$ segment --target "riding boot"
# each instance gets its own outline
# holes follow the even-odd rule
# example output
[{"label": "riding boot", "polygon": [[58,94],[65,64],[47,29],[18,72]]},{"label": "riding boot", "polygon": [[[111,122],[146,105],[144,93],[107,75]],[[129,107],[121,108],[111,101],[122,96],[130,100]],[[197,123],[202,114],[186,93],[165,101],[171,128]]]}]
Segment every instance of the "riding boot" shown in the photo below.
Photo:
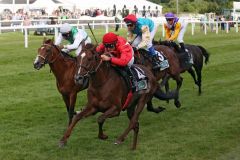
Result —
[{"label": "riding boot", "polygon": [[129,84],[129,88],[133,89],[131,90],[134,91],[136,90],[136,83],[137,83],[135,78],[132,72],[131,73],[131,69],[127,66],[123,68],[125,69],[124,70],[127,74],[127,76],[125,78]]},{"label": "riding boot", "polygon": [[185,47],[183,42],[181,43],[179,43],[179,44],[181,48],[181,50],[183,53],[186,52]]},{"label": "riding boot", "polygon": [[170,42],[170,46],[171,46],[178,52],[176,53],[181,53],[181,49],[180,49],[179,45],[172,41]]},{"label": "riding boot", "polygon": [[160,64],[159,60],[158,55],[153,46],[149,48],[149,52],[152,58],[152,63],[153,67],[151,68],[155,69],[159,69],[160,68]]},{"label": "riding boot", "polygon": [[185,53],[186,57],[185,55],[186,59],[185,60],[187,64],[188,63],[194,64],[193,63],[189,53],[187,49],[185,49],[185,47],[184,43],[179,43],[179,44],[181,47],[182,52]]}]

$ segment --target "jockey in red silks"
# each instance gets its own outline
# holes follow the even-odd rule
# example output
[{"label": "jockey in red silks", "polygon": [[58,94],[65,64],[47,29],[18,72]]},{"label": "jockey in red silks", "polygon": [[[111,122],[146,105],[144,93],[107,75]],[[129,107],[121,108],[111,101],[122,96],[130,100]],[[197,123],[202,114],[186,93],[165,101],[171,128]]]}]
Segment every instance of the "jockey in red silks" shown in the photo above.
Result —
[{"label": "jockey in red silks", "polygon": [[103,40],[102,42],[96,49],[97,52],[109,52],[113,54],[113,57],[110,57],[106,55],[101,55],[102,60],[105,61],[110,61],[112,64],[123,67],[128,66],[130,68],[134,61],[134,55],[133,50],[131,46],[123,37],[119,36],[111,32],[109,32],[103,36]]},{"label": "jockey in red silks", "polygon": [[[110,57],[104,54],[101,55],[101,59],[104,61],[108,61],[112,64],[118,66],[119,66],[120,70],[124,72],[124,73],[121,73],[126,82],[127,82],[128,88],[135,88],[135,82],[132,74],[130,70],[130,68],[134,61],[134,54],[133,50],[131,46],[127,41],[126,39],[111,32],[107,33],[103,36],[102,42],[96,49],[96,51],[101,53],[108,52],[112,54],[112,57]],[[132,89],[130,89],[130,91],[128,94],[127,99],[123,107],[124,108],[126,107],[131,99],[132,95]],[[128,77],[125,77],[127,76],[123,74],[127,74]]]}]

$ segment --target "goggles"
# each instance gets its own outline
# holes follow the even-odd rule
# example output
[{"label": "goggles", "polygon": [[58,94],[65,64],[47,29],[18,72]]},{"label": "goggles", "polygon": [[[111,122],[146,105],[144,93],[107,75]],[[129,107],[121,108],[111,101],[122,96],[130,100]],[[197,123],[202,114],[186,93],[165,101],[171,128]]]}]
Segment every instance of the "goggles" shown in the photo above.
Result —
[{"label": "goggles", "polygon": [[70,33],[62,33],[62,36],[65,37],[69,37],[70,35]]},{"label": "goggles", "polygon": [[104,44],[105,48],[114,48],[115,46],[115,44],[113,43],[109,43],[111,44]]},{"label": "goggles", "polygon": [[166,21],[173,21],[173,18],[166,18]]}]

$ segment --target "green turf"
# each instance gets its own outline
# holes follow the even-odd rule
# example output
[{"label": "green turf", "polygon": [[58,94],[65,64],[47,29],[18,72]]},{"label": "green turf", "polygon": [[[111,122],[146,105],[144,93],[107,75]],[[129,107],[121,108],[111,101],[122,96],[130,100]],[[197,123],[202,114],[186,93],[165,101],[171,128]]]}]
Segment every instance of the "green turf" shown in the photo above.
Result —
[{"label": "green turf", "polygon": [[[185,36],[186,43],[197,44],[204,46],[211,54],[209,64],[203,66],[203,84],[202,89],[204,93],[200,96],[197,95],[197,89],[188,73],[183,74],[184,80],[180,95],[180,99],[183,106],[179,109],[175,108],[172,101],[168,104],[162,101],[154,100],[154,106],[163,105],[168,109],[164,112],[159,114],[148,113],[145,109],[140,116],[140,123],[139,142],[136,151],[131,151],[130,147],[133,137],[131,132],[124,143],[118,146],[113,144],[117,137],[127,127],[128,121],[126,112],[122,112],[120,116],[106,121],[104,128],[109,137],[107,141],[102,141],[97,138],[98,127],[96,121],[98,115],[86,119],[77,124],[68,142],[67,146],[62,149],[58,148],[58,142],[65,130],[67,125],[67,113],[60,95],[56,88],[54,75],[49,72],[49,65],[39,71],[33,70],[33,62],[37,54],[37,48],[41,45],[43,37],[30,35],[29,38],[29,48],[25,49],[22,33],[4,33],[0,35],[0,155],[0,160],[90,160],[104,160],[108,159],[127,160],[218,160],[240,159],[240,111],[239,107],[240,101],[239,95],[240,91],[240,52],[239,48],[240,40],[240,34],[232,30],[229,33],[221,32],[217,35],[213,33],[204,34],[197,30],[194,36],[191,35],[191,30],[189,29]],[[79,93],[76,108],[78,110],[86,104],[86,91]],[[96,36],[99,42],[104,33],[103,30],[94,30]],[[125,29],[121,29],[118,34],[125,35]],[[159,39],[161,34],[157,33],[156,39]]]}]

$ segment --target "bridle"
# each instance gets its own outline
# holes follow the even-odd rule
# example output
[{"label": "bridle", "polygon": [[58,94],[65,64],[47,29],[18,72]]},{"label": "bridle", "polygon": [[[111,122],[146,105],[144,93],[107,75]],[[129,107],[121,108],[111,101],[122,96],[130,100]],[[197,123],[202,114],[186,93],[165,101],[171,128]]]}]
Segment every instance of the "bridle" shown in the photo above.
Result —
[{"label": "bridle", "polygon": [[[82,60],[86,54],[84,51],[80,56],[81,58],[80,57],[80,62],[78,66],[79,68],[77,74],[78,75],[79,75],[82,77],[88,77],[93,74],[96,73],[103,61],[102,60],[101,58],[100,61],[96,66],[97,67],[91,66],[91,67],[88,71],[88,68],[86,66],[82,65]],[[82,69],[82,68],[86,70],[86,73],[84,75],[80,75]],[[93,58],[97,61],[96,59],[96,55],[95,54]]]},{"label": "bridle", "polygon": [[47,46],[50,47],[49,51],[47,51],[47,55],[45,57],[39,54],[36,56],[42,58],[44,60],[41,64],[43,65],[48,64],[53,64],[57,59],[60,55],[59,53],[58,56],[56,58],[49,62],[48,59],[49,56],[53,56],[53,47],[57,48],[58,50],[60,49],[56,47],[58,46],[48,44],[44,44],[40,47],[43,48]]}]

